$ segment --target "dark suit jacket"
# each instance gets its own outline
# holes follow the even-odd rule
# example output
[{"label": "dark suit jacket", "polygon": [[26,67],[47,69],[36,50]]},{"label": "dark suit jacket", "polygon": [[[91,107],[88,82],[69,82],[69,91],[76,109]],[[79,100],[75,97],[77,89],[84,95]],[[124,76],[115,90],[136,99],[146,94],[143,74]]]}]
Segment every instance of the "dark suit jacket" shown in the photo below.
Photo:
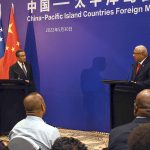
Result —
[{"label": "dark suit jacket", "polygon": [[22,69],[17,62],[16,63],[12,65],[9,69],[9,79],[16,79],[21,80],[19,79],[25,80],[29,80],[29,86],[28,91],[31,92],[35,91],[35,86],[33,80],[32,68],[30,64],[26,62],[24,63],[27,71],[27,76],[25,75]]},{"label": "dark suit jacket", "polygon": [[136,76],[136,70],[138,63],[135,63],[133,66],[132,74],[131,79],[131,81],[135,81],[139,87],[143,89],[150,88],[150,57],[147,57],[141,66],[139,71],[138,72]]},{"label": "dark suit jacket", "polygon": [[27,71],[27,75],[26,77],[22,69],[17,62],[9,68],[9,79],[21,79],[26,80],[33,81],[32,69],[30,64],[26,62],[24,63]]},{"label": "dark suit jacket", "polygon": [[143,123],[150,123],[150,118],[137,118],[132,121],[132,122],[125,125],[120,126],[115,128],[111,130],[109,138],[109,143],[108,150],[128,150],[128,137],[132,130],[139,125]]}]

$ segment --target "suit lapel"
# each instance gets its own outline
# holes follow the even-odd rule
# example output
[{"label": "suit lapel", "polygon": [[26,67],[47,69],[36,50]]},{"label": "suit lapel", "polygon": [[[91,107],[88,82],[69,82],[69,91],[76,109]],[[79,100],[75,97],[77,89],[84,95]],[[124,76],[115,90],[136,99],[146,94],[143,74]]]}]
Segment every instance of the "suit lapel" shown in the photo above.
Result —
[{"label": "suit lapel", "polygon": [[16,65],[17,71],[18,69],[20,73],[23,73],[23,71],[19,64],[17,62]]},{"label": "suit lapel", "polygon": [[[149,57],[147,57],[142,64],[136,76],[137,77],[142,73],[145,66],[149,61]],[[137,68],[137,65],[136,66]],[[136,71],[135,70],[135,72],[136,72]]]},{"label": "suit lapel", "polygon": [[25,79],[26,77],[22,69],[18,63],[15,64],[17,64],[16,67],[20,74],[22,74],[24,77]]},{"label": "suit lapel", "polygon": [[29,76],[28,72],[29,74],[29,69],[27,63],[26,62],[24,63],[26,68],[27,74],[26,73],[27,77]]}]

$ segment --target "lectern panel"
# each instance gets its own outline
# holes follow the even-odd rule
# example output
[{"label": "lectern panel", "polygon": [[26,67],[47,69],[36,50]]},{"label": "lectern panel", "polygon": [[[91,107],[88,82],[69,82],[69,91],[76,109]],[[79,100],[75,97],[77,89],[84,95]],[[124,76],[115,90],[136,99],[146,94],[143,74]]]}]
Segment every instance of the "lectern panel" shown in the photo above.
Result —
[{"label": "lectern panel", "polygon": [[110,86],[110,118],[111,122],[110,123],[111,128],[128,123],[133,120],[134,116],[134,99],[135,99],[138,92],[142,90],[141,88],[137,86],[133,83],[128,81],[120,80],[103,80],[103,82],[109,84]]},{"label": "lectern panel", "polygon": [[127,91],[115,89],[114,88],[114,92],[112,100],[111,110],[112,110],[111,112],[112,120],[111,124],[112,128],[117,126],[125,124],[133,120],[134,116],[134,100],[136,96],[136,93],[131,91]]},{"label": "lectern panel", "polygon": [[20,81],[14,80],[16,81],[8,80],[0,80],[0,133],[1,135],[6,134],[10,133],[9,132],[13,127],[16,123],[24,118],[25,118],[25,110],[23,104],[23,100],[27,93],[28,93],[28,89],[26,83],[25,85],[24,81]]}]

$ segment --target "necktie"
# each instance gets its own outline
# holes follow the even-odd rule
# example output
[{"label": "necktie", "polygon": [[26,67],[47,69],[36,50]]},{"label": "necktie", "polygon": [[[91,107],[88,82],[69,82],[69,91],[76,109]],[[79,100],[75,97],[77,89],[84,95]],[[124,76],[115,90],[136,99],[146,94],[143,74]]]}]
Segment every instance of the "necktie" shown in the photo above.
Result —
[{"label": "necktie", "polygon": [[27,73],[23,62],[22,64],[22,69],[25,75],[26,77],[27,75]]},{"label": "necktie", "polygon": [[141,64],[139,62],[136,69],[136,76],[137,74],[138,73],[141,66]]}]

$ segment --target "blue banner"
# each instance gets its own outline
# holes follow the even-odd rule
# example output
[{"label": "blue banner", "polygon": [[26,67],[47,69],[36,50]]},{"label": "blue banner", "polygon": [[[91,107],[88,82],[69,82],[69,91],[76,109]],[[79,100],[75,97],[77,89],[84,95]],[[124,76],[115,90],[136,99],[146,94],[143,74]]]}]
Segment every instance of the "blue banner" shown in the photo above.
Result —
[{"label": "blue banner", "polygon": [[[28,23],[34,22],[34,30],[36,45],[36,50],[38,58],[38,63],[33,66],[39,65],[40,79],[40,92],[44,95],[47,107],[47,111],[44,119],[50,124],[59,127],[84,130],[109,131],[110,121],[109,117],[110,113],[109,87],[102,82],[102,80],[107,79],[128,80],[133,60],[132,56],[134,47],[141,44],[150,49],[150,19],[150,0],[71,0],[27,0],[20,1],[14,0],[15,13],[19,36],[21,40],[22,45],[25,45],[27,27]],[[11,5],[10,2],[2,0],[3,13],[6,17],[4,19],[4,27],[7,27],[8,14],[7,7]],[[32,37],[30,43],[26,50],[29,50],[34,44],[32,46]],[[31,15],[27,14],[30,10]]]}]

